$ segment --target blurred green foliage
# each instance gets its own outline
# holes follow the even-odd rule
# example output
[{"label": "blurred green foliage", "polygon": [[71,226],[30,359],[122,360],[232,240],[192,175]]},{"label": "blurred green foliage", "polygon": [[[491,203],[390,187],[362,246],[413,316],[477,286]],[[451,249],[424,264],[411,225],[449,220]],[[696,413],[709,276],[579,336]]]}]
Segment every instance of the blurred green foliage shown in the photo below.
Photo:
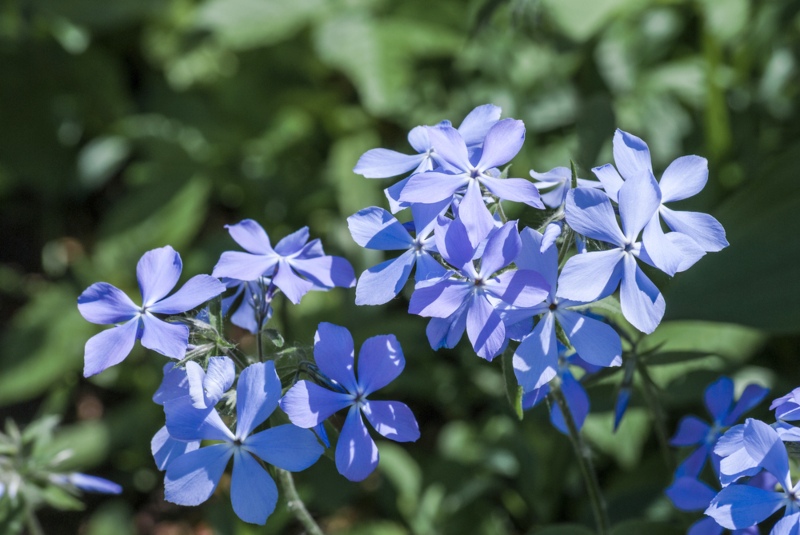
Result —
[{"label": "blurred green foliage", "polygon": [[[475,105],[491,102],[528,125],[528,141],[512,167],[519,177],[576,160],[584,177],[591,167],[611,161],[611,136],[618,126],[648,141],[658,172],[680,154],[698,154],[709,158],[710,182],[702,194],[684,203],[684,208],[712,212],[726,227],[731,246],[672,279],[655,279],[666,294],[668,322],[652,336],[670,355],[649,366],[670,434],[681,414],[700,411],[701,389],[721,372],[772,385],[777,396],[798,385],[800,185],[793,170],[800,156],[799,72],[800,3],[792,0],[404,0],[10,0],[0,3],[0,312],[3,321],[0,387],[1,414],[29,422],[36,415],[57,414],[72,424],[70,446],[127,489],[122,498],[90,499],[88,513],[48,513],[41,521],[64,532],[145,533],[169,527],[184,533],[206,526],[220,533],[299,533],[282,508],[259,531],[237,521],[223,492],[201,508],[180,508],[162,502],[160,477],[149,455],[149,439],[164,421],[150,397],[160,381],[162,358],[138,350],[123,364],[87,381],[81,378],[83,344],[97,329],[78,316],[74,299],[90,283],[104,279],[136,295],[135,262],[147,249],[170,244],[182,253],[186,276],[211,270],[220,252],[233,246],[222,226],[249,217],[259,220],[276,239],[306,224],[329,252],[350,258],[358,272],[380,260],[379,252],[362,250],[349,238],[345,218],[363,207],[386,204],[381,189],[391,181],[365,180],[351,171],[363,151],[380,146],[406,151],[405,133],[414,125],[461,119]],[[517,419],[506,401],[500,364],[486,364],[464,347],[433,353],[424,338],[425,320],[407,315],[405,297],[379,308],[355,308],[352,290],[309,295],[298,307],[279,307],[274,322],[289,343],[308,345],[319,320],[345,324],[358,340],[389,331],[398,335],[409,361],[405,373],[385,394],[406,401],[420,418],[422,440],[402,447],[381,442],[381,470],[361,485],[347,483],[326,460],[297,477],[301,492],[328,532],[378,535],[580,533],[578,526],[538,528],[558,522],[591,526],[591,516],[568,442],[550,427],[543,406]],[[671,477],[655,438],[652,412],[636,389],[628,418],[616,436],[610,430],[612,402],[619,374],[592,384],[593,413],[585,427],[614,523],[640,518],[616,527],[614,533],[679,533],[693,518],[673,510],[662,494]],[[540,222],[537,211],[515,208],[510,215],[530,225]],[[236,330],[245,350],[254,340]]]}]

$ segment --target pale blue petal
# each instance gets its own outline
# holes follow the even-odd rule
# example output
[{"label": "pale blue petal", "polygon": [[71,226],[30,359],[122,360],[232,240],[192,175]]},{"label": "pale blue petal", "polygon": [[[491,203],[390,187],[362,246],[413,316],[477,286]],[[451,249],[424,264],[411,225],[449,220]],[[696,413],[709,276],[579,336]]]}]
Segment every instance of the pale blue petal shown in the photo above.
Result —
[{"label": "pale blue petal", "polygon": [[669,227],[678,232],[685,234],[694,240],[702,248],[708,252],[716,252],[728,246],[725,231],[721,224],[714,217],[703,213],[672,210],[661,205],[660,212]]},{"label": "pale blue petal", "polygon": [[532,270],[541,274],[545,281],[550,287],[553,294],[555,293],[558,277],[558,251],[554,248],[547,248],[542,252],[544,236],[531,228],[526,227],[520,232],[521,244],[520,252],[515,261],[516,266],[522,270]]},{"label": "pale blue petal", "polygon": [[684,260],[684,253],[671,241],[667,237],[662,229],[659,215],[657,211],[645,227],[642,236],[642,240],[643,246],[646,250],[646,255],[651,261],[653,265],[670,276],[673,276],[678,270]]},{"label": "pale blue petal", "polygon": [[182,359],[188,346],[189,330],[186,325],[165,322],[146,312],[142,317],[143,325],[143,330],[141,340],[142,345],[163,355],[176,359]]},{"label": "pale blue petal", "polygon": [[500,118],[501,112],[501,108],[492,104],[486,104],[474,108],[464,119],[458,129],[459,132],[467,145],[478,145],[482,144],[489,130]]},{"label": "pale blue petal", "polygon": [[67,476],[68,481],[74,486],[86,492],[90,492],[106,494],[121,494],[122,490],[121,486],[106,479],[81,473],[72,473]]},{"label": "pale blue petal", "polygon": [[548,297],[550,290],[549,286],[538,272],[527,270],[509,270],[494,278],[488,280],[485,284],[486,292],[496,296],[509,305],[524,308],[533,307],[540,304]]},{"label": "pale blue petal", "polygon": [[776,523],[770,533],[770,535],[800,535],[800,513],[796,513],[784,517]]},{"label": "pale blue petal", "polygon": [[97,324],[112,324],[125,322],[133,318],[139,311],[139,307],[135,305],[125,293],[112,285],[101,281],[90,286],[78,297],[78,308],[80,313],[87,321]]},{"label": "pale blue petal", "polygon": [[277,375],[273,361],[252,364],[241,372],[237,384],[237,392],[236,406],[237,412],[236,437],[241,440],[251,434],[253,430],[264,422],[270,416],[277,406],[280,398],[282,389],[280,381]]},{"label": "pale blue petal", "polygon": [[512,362],[516,378],[523,391],[529,392],[542,387],[556,376],[558,369],[558,355],[556,343],[555,319],[553,314],[547,313],[540,320],[532,332],[523,339],[513,355]]},{"label": "pale blue petal", "polygon": [[427,317],[447,318],[460,308],[471,292],[471,284],[463,281],[447,280],[437,282],[433,279],[429,281],[422,281],[417,284],[414,292],[411,297],[409,305],[409,313]]},{"label": "pale blue petal", "polygon": [[208,365],[203,383],[206,397],[209,404],[214,405],[222,398],[223,394],[230,389],[234,381],[236,372],[235,365],[231,359],[227,357],[210,357],[208,360]]},{"label": "pale blue petal", "polygon": [[197,440],[219,440],[231,442],[236,438],[212,406],[205,409],[196,409],[193,405],[190,397],[186,396],[167,402],[164,406],[166,417],[166,426],[171,437],[180,440],[190,441]]},{"label": "pale blue petal", "polygon": [[206,501],[213,493],[233,453],[230,444],[217,444],[189,452],[177,458],[167,466],[165,481],[165,500],[176,504],[191,506],[198,505]]},{"label": "pale blue petal", "polygon": [[343,257],[327,255],[313,258],[294,258],[287,261],[292,267],[292,268],[311,281],[318,287],[328,288],[335,287],[340,287],[349,288],[355,286],[356,282],[355,274],[352,265]]},{"label": "pale blue petal", "polygon": [[739,399],[736,403],[733,409],[723,422],[723,425],[730,425],[734,423],[745,413],[749,411],[759,404],[766,396],[769,392],[769,389],[755,384],[749,384],[742,393]]},{"label": "pale blue petal", "polygon": [[495,227],[495,221],[489,211],[484,202],[480,189],[480,184],[475,180],[470,180],[463,198],[458,207],[457,213],[459,218],[463,223],[469,237],[470,243],[474,249],[484,240]]},{"label": "pale blue petal", "polygon": [[628,243],[633,243],[645,226],[657,212],[661,199],[660,191],[652,173],[644,173],[637,176],[627,178],[624,185],[619,190],[619,210],[622,227]]},{"label": "pale blue petal", "polygon": [[563,224],[559,222],[547,224],[540,247],[540,252],[544,253],[556,243],[557,238],[561,235],[563,228]]},{"label": "pale blue petal", "polygon": [[616,331],[607,324],[580,313],[564,309],[558,309],[556,315],[567,337],[581,358],[592,365],[607,367],[621,365],[622,361],[621,357],[622,349],[620,338]]},{"label": "pale blue petal", "polygon": [[677,431],[670,440],[670,445],[675,446],[688,446],[703,443],[710,430],[710,426],[695,416],[690,415],[682,417],[679,422]]},{"label": "pale blue petal", "polygon": [[448,318],[432,318],[429,322],[426,328],[426,335],[432,349],[437,350],[443,347],[452,348],[460,341],[466,328],[467,309],[463,308]]},{"label": "pale blue petal", "polygon": [[772,492],[746,485],[730,485],[722,490],[712,501],[705,514],[715,519],[717,523],[728,529],[739,529],[754,525],[764,520],[778,510],[784,505],[784,497],[781,493]]},{"label": "pale blue petal", "polygon": [[280,407],[288,415],[291,422],[296,426],[307,429],[318,425],[335,413],[353,404],[353,399],[352,395],[331,391],[307,380],[300,380],[289,389],[280,401]]},{"label": "pale blue petal", "polygon": [[525,140],[525,127],[522,121],[508,118],[497,122],[489,130],[483,144],[483,151],[479,163],[475,166],[482,171],[501,166],[509,162],[520,150]]},{"label": "pale blue petal", "polygon": [[452,199],[453,195],[461,188],[467,184],[470,180],[463,175],[455,175],[432,171],[414,175],[408,179],[398,197],[398,201],[403,202],[432,204]]},{"label": "pale blue petal", "polygon": [[304,295],[314,288],[314,283],[301,277],[295,273],[289,263],[285,260],[281,260],[278,265],[277,270],[273,277],[273,282],[293,304],[298,304]]},{"label": "pale blue petal", "polygon": [[[407,177],[384,189],[384,195],[388,202],[392,213],[396,213],[410,206],[410,203],[400,201],[400,196],[410,177]],[[448,206],[452,197],[446,199]]]},{"label": "pale blue petal", "polygon": [[206,275],[198,275],[188,280],[176,293],[148,307],[149,312],[165,314],[177,314],[185,312],[194,308],[206,302],[225,291],[226,287],[216,278]]},{"label": "pale blue petal", "polygon": [[708,179],[708,163],[706,159],[698,156],[691,155],[677,158],[667,168],[662,175],[659,185],[662,193],[662,202],[672,202],[692,197],[703,189]]},{"label": "pale blue petal", "polygon": [[383,208],[375,207],[368,207],[347,218],[348,227],[355,242],[362,247],[381,250],[403,250],[413,246],[413,240],[408,232],[398,220]]},{"label": "pale blue petal", "polygon": [[383,262],[364,271],[359,278],[357,284],[355,301],[356,305],[379,305],[384,304],[396,297],[398,293],[402,290],[408,279],[415,262],[416,254],[414,250],[410,250],[403,253],[400,257]]},{"label": "pale blue petal", "polygon": [[505,327],[499,313],[494,309],[485,296],[475,295],[467,313],[467,334],[477,355],[487,360],[491,361],[501,350],[505,341]]},{"label": "pale blue petal", "polygon": [[84,365],[84,376],[89,377],[123,361],[129,354],[132,349],[136,339],[138,327],[140,322],[137,317],[122,325],[108,329],[90,338],[85,344]]},{"label": "pale blue petal", "polygon": [[260,224],[251,219],[246,219],[234,225],[224,225],[235,242],[247,251],[256,255],[267,255],[273,252],[268,235]]},{"label": "pale blue petal", "polygon": [[182,270],[182,264],[180,256],[170,245],[146,252],[137,263],[137,279],[143,300],[143,306],[146,307],[158,301],[167,295],[177,283]]},{"label": "pale blue petal", "polygon": [[401,346],[394,335],[380,335],[369,338],[361,346],[357,365],[358,389],[365,396],[382,388],[397,378],[404,369],[405,361]]},{"label": "pale blue petal", "polygon": [[267,463],[282,469],[295,472],[304,470],[314,464],[324,452],[324,449],[317,439],[313,431],[307,429],[303,429],[291,424],[277,426],[255,434],[247,438],[244,443],[245,448]]},{"label": "pale blue petal", "polygon": [[236,449],[234,456],[233,470],[231,478],[231,504],[234,511],[241,520],[254,524],[264,525],[268,517],[274,511],[278,498],[278,492],[277,487],[273,479],[253,457],[253,456],[242,449]]},{"label": "pale blue petal", "polygon": [[599,190],[586,188],[579,188],[570,191],[567,196],[566,205],[566,219],[571,228],[581,235],[601,241],[620,246],[625,246],[626,239],[619,227],[614,211],[607,196]]},{"label": "pale blue petal", "polygon": [[227,251],[222,253],[219,260],[212,271],[212,276],[219,278],[230,278],[245,281],[254,281],[274,268],[280,258],[274,254],[267,255],[253,254],[236,251]]},{"label": "pale blue petal", "polygon": [[365,402],[362,408],[364,415],[379,434],[391,440],[398,442],[414,442],[420,438],[419,426],[410,408],[402,402],[396,401],[373,401]]},{"label": "pale blue petal", "polygon": [[444,214],[450,206],[452,198],[448,198],[436,203],[427,204],[423,203],[417,203],[411,206],[412,218],[413,224],[415,228],[416,235],[418,239],[427,236],[439,216]]},{"label": "pale blue petal", "polygon": [[447,271],[436,259],[429,254],[423,251],[416,257],[416,264],[415,279],[417,282],[441,277],[445,275]]},{"label": "pale blue petal", "polygon": [[784,444],[775,430],[765,423],[754,419],[747,419],[744,425],[743,436],[744,447],[750,457],[759,465],[775,476],[785,488],[791,488],[789,469],[788,455]]},{"label": "pale blue petal", "polygon": [[359,174],[367,178],[386,178],[403,174],[415,169],[426,158],[425,154],[406,155],[395,151],[381,148],[376,148],[368,151],[361,156],[353,170],[354,173]]},{"label": "pale blue petal", "polygon": [[324,374],[338,383],[349,392],[355,393],[357,385],[355,375],[355,361],[354,344],[352,336],[346,328],[322,321],[318,326],[314,341],[314,357],[317,365]]},{"label": "pale blue petal", "polygon": [[154,458],[158,470],[164,471],[173,460],[189,452],[197,450],[200,446],[200,440],[188,441],[182,441],[170,437],[166,424],[155,434],[151,441],[151,452]]},{"label": "pale blue petal", "polygon": [[622,176],[626,181],[638,175],[643,171],[650,171],[652,174],[652,167],[649,149],[646,143],[638,137],[617,128],[613,140],[613,155],[616,166]]},{"label": "pale blue petal", "polygon": [[686,511],[692,511],[703,510],[707,508],[710,502],[715,496],[717,492],[704,483],[693,477],[678,477],[673,482],[665,491],[666,495],[679,510]]},{"label": "pale blue petal", "polygon": [[186,374],[189,385],[189,395],[192,400],[192,406],[196,409],[204,409],[214,405],[212,404],[207,404],[203,385],[203,381],[205,377],[205,370],[196,362],[190,361],[186,363]]},{"label": "pale blue petal", "polygon": [[169,362],[162,367],[164,376],[159,387],[152,397],[153,402],[161,405],[173,399],[187,395],[189,392],[188,377],[185,369],[176,366],[175,362]]},{"label": "pale blue petal", "polygon": [[487,278],[498,271],[512,263],[518,255],[520,250],[521,244],[520,237],[516,225],[517,221],[510,221],[493,233],[488,239],[481,259],[480,270],[482,277]]},{"label": "pale blue petal", "polygon": [[562,270],[558,282],[557,297],[583,302],[591,302],[612,294],[616,289],[622,277],[625,254],[619,249],[585,253],[570,257]]},{"label": "pale blue petal", "polygon": [[[624,261],[624,270],[620,290],[620,303],[623,314],[628,321],[639,330],[647,334],[653,333],[663,317],[665,310],[665,300],[658,289],[637,265],[634,257],[626,253]],[[589,256],[590,253],[579,257]]]},{"label": "pale blue petal", "polygon": [[370,436],[357,407],[353,406],[349,411],[339,437],[335,453],[335,462],[338,472],[351,481],[362,481],[374,471],[379,461],[379,454],[376,444]]},{"label": "pale blue petal", "polygon": [[446,125],[441,125],[428,128],[428,134],[432,145],[437,156],[459,170],[465,171],[469,169],[470,165],[467,147],[465,142],[458,130]]},{"label": "pale blue petal", "polygon": [[461,269],[466,263],[471,262],[476,251],[471,241],[467,230],[462,219],[458,218],[452,220],[443,216],[438,216],[436,223],[434,237],[437,250],[448,263],[456,268]]},{"label": "pale blue petal", "polygon": [[428,126],[416,126],[409,131],[407,138],[410,145],[419,153],[423,153],[431,149],[430,139],[428,135]]},{"label": "pale blue petal", "polygon": [[524,203],[532,207],[540,209],[544,209],[544,205],[541,199],[540,193],[535,184],[527,180],[519,178],[506,178],[506,179],[481,176],[478,180],[495,196],[500,199],[505,200]]},{"label": "pale blue petal", "polygon": [[286,236],[279,241],[274,248],[275,252],[281,256],[288,256],[299,252],[305,246],[309,239],[309,228],[306,226]]},{"label": "pale blue petal", "polygon": [[606,194],[610,198],[616,202],[618,199],[618,193],[624,182],[622,178],[614,166],[610,164],[606,164],[602,166],[593,168],[592,171],[600,181]]}]

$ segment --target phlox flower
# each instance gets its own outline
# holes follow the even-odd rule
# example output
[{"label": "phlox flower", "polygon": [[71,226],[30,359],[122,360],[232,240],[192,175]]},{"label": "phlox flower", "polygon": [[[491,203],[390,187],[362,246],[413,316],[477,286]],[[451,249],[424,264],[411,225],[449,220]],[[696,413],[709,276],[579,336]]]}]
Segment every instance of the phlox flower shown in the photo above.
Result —
[{"label": "phlox flower", "polygon": [[[221,279],[228,289],[234,289],[234,293],[222,299],[222,315],[229,316],[233,324],[246,330],[252,334],[256,334],[264,327],[271,317],[273,310],[271,304],[272,299],[277,291],[276,287],[271,284],[271,278],[262,276],[252,281],[244,281],[227,278]],[[261,316],[261,325],[257,320],[257,316]]]},{"label": "phlox flower", "polygon": [[154,314],[179,314],[194,308],[223,292],[226,287],[215,278],[207,275],[198,275],[190,279],[180,290],[167,297],[178,281],[182,270],[181,256],[171,247],[167,246],[146,252],[137,263],[137,278],[142,297],[143,304],[139,307],[123,292],[109,283],[101,282],[90,285],[78,298],[78,308],[82,316],[90,322],[103,325],[121,324],[91,337],[85,345],[84,374],[87,378],[123,361],[131,351],[136,340],[140,339],[143,346],[175,359],[183,358],[188,344],[189,330],[186,325],[164,322]]},{"label": "phlox flower", "polygon": [[558,251],[552,246],[542,251],[543,234],[526,227],[521,233],[521,249],[514,263],[520,269],[533,271],[540,274],[549,288],[543,302],[531,308],[515,312],[532,316],[542,314],[534,330],[522,339],[513,356],[513,366],[518,382],[525,392],[541,388],[555,376],[559,367],[559,354],[556,338],[556,325],[560,324],[570,342],[585,361],[593,365],[606,367],[621,365],[622,348],[620,338],[612,327],[579,310],[574,310],[570,307],[583,307],[585,303],[557,298],[558,270]]},{"label": "phlox flower", "polygon": [[[539,173],[533,170],[530,171],[530,176],[536,180],[534,185],[540,193],[542,202],[549,208],[558,208],[564,204],[568,192],[572,187],[572,170],[566,167],[557,167],[543,173]],[[602,183],[596,181],[579,178],[577,180],[579,187],[585,187],[602,188]]]},{"label": "phlox flower", "polygon": [[348,407],[348,412],[336,446],[335,461],[338,471],[350,481],[361,481],[374,471],[379,461],[378,449],[362,419],[362,412],[377,432],[387,438],[399,442],[415,442],[420,436],[417,422],[408,406],[398,401],[374,401],[366,398],[396,379],[405,367],[405,360],[399,343],[393,335],[374,336],[366,340],[361,347],[357,363],[352,335],[346,328],[327,323],[320,323],[315,336],[314,357],[320,372],[330,379],[331,390],[307,380],[298,381],[282,398],[281,407],[295,425],[305,428],[317,426],[334,413]]},{"label": "phlox flower", "polygon": [[233,239],[248,252],[229,251],[223,252],[212,273],[216,277],[237,279],[243,281],[254,281],[263,276],[271,277],[274,284],[295,304],[311,289],[328,289],[336,286],[343,287],[351,287],[355,285],[355,278],[352,266],[344,258],[325,255],[319,239],[308,242],[309,234],[307,226],[283,238],[273,248],[266,232],[258,223],[250,219],[245,219],[239,223],[226,226]]},{"label": "phlox flower", "polygon": [[530,270],[503,270],[512,263],[519,253],[521,243],[515,220],[507,223],[490,235],[482,251],[479,267],[472,260],[477,250],[471,246],[466,230],[460,220],[456,219],[436,231],[438,251],[456,269],[439,278],[417,282],[409,304],[409,313],[432,318],[426,331],[432,348],[454,347],[466,330],[471,343],[478,356],[490,360],[500,353],[506,341],[506,329],[499,309],[511,307],[527,308],[537,305],[547,296],[549,287],[540,274]]},{"label": "phlox flower", "polygon": [[[200,505],[212,495],[229,461],[233,457],[233,470],[231,480],[231,501],[234,512],[244,521],[263,525],[277,504],[278,492],[273,479],[262,467],[259,460],[289,471],[301,471],[312,465],[324,451],[312,432],[289,424],[276,426],[254,434],[254,430],[267,420],[277,406],[281,393],[281,384],[272,361],[250,365],[240,373],[236,390],[236,432],[231,432],[213,406],[202,409],[194,408],[198,397],[187,396],[179,397],[165,403],[167,427],[170,435],[180,440],[207,440],[220,442],[184,454],[167,464],[165,480],[165,500],[181,505]],[[206,390],[217,391],[208,385]]]},{"label": "phlox flower", "polygon": [[[348,226],[355,242],[368,249],[387,250],[406,250],[397,258],[385,261],[364,271],[359,278],[356,288],[356,297],[355,301],[357,305],[378,305],[386,303],[399,293],[407,281],[411,271],[416,264],[416,281],[443,275],[446,270],[430,255],[436,251],[435,239],[432,235],[433,225],[422,227],[417,217],[409,224],[403,225],[386,210],[376,207],[371,207],[360,211],[348,218]],[[412,237],[408,229],[409,225],[417,237]],[[412,211],[416,216],[417,208],[412,206]]]},{"label": "phlox flower", "polygon": [[708,459],[711,455],[715,472],[719,473],[720,457],[711,452],[723,432],[747,412],[761,402],[768,393],[768,389],[755,384],[748,385],[734,405],[734,383],[729,377],[722,377],[706,388],[704,395],[704,404],[713,421],[710,425],[695,416],[685,416],[680,420],[677,431],[670,441],[672,446],[697,446],[697,449],[686,458],[677,469],[676,475],[697,477]]},{"label": "phlox flower", "polygon": [[[677,158],[665,170],[659,182],[660,201],[657,209],[645,227],[642,238],[655,266],[671,276],[692,266],[707,252],[719,251],[728,245],[723,228],[719,222],[710,215],[696,212],[675,211],[665,204],[692,197],[703,189],[708,179],[707,159],[692,155]],[[648,171],[652,173],[652,166],[649,149],[646,143],[638,137],[618,129],[613,139],[613,151],[616,169],[609,164],[593,169],[608,195],[615,201],[624,181]],[[661,226],[661,218],[673,232],[665,235]]]},{"label": "phlox flower", "polygon": [[569,192],[566,203],[566,219],[571,228],[589,238],[612,244],[613,248],[602,251],[593,251],[571,257],[565,265],[559,279],[558,297],[583,302],[591,302],[612,294],[619,285],[622,313],[634,327],[646,333],[652,333],[660,322],[665,310],[665,301],[659,290],[638,266],[636,259],[650,260],[637,238],[658,207],[659,199],[658,187],[650,172],[625,181],[619,192],[619,210],[622,226],[621,230],[608,197],[598,189],[578,188]]},{"label": "phlox flower", "polygon": [[494,227],[494,221],[484,201],[481,187],[485,187],[490,193],[500,199],[525,203],[536,208],[544,208],[537,188],[529,180],[514,178],[504,179],[496,177],[492,170],[509,162],[521,149],[525,136],[525,127],[521,120],[505,119],[494,124],[488,131],[481,150],[470,154],[466,141],[456,129],[448,126],[429,128],[429,137],[439,157],[446,165],[439,171],[429,171],[411,176],[399,196],[400,201],[427,204],[444,203],[445,209],[455,198],[456,194],[464,193],[459,205],[459,216],[465,225],[470,242],[474,248],[485,238]]}]

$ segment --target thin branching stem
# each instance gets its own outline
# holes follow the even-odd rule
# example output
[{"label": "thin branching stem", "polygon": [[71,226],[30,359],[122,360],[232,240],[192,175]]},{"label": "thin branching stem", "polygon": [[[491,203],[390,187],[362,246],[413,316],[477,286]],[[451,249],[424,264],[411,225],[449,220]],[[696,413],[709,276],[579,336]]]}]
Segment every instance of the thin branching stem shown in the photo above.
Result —
[{"label": "thin branching stem", "polygon": [[303,526],[309,535],[324,535],[324,533],[308,511],[300,497],[296,489],[291,472],[281,469],[277,469],[277,477],[282,490],[287,502],[287,506],[290,511]]}]

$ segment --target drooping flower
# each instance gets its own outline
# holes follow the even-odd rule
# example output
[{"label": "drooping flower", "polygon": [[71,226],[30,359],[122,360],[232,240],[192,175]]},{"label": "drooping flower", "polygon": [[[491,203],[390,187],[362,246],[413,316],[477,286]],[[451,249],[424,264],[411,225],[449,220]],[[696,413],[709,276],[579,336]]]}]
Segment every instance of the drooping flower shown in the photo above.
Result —
[{"label": "drooping flower", "polygon": [[755,384],[748,385],[734,405],[734,383],[729,377],[722,377],[706,388],[704,395],[704,403],[712,419],[710,426],[695,416],[685,416],[680,420],[677,431],[670,441],[672,446],[698,446],[677,469],[676,475],[695,477],[699,475],[707,459],[711,456],[715,472],[719,473],[719,456],[712,452],[723,432],[747,412],[761,402],[768,393],[768,389]]},{"label": "drooping flower", "polygon": [[414,442],[420,437],[418,425],[411,410],[403,402],[367,400],[368,396],[387,385],[399,376],[405,365],[405,360],[399,343],[393,335],[375,336],[365,340],[356,363],[353,338],[346,328],[327,323],[321,323],[315,336],[314,357],[319,370],[329,379],[330,390],[307,380],[298,381],[282,398],[281,407],[295,425],[305,428],[317,426],[334,413],[349,407],[335,450],[335,460],[338,471],[350,481],[361,481],[374,471],[379,461],[378,449],[362,419],[362,413],[378,433],[391,440],[399,442]]},{"label": "drooping flower", "polygon": [[[706,158],[691,155],[677,158],[665,170],[659,183],[660,201],[657,210],[645,227],[642,240],[655,265],[669,275],[688,269],[706,252],[719,251],[728,245],[723,227],[717,220],[708,214],[673,210],[665,204],[692,197],[703,189],[708,179],[708,167]],[[608,195],[615,201],[624,181],[648,171],[652,173],[652,166],[649,149],[646,143],[638,137],[618,129],[615,133],[613,147],[616,169],[609,164],[593,169]],[[660,223],[661,218],[674,233],[664,234]],[[684,236],[692,239],[687,241]]]},{"label": "drooping flower", "polygon": [[226,226],[232,238],[248,252],[229,251],[223,252],[212,274],[217,277],[224,277],[246,281],[254,281],[263,276],[271,277],[274,284],[295,304],[311,289],[328,289],[336,286],[349,288],[355,285],[355,276],[352,267],[348,261],[341,257],[325,255],[319,239],[308,242],[309,234],[307,226],[281,239],[273,249],[267,234],[258,223],[250,219],[245,219],[239,223]]},{"label": "drooping flower", "polygon": [[465,329],[475,351],[480,357],[490,360],[500,352],[506,341],[506,329],[499,309],[510,307],[528,308],[537,305],[547,296],[549,287],[540,274],[530,270],[511,270],[500,272],[512,263],[518,254],[521,244],[515,221],[509,222],[491,234],[485,245],[478,268],[473,261],[476,250],[471,245],[465,228],[457,218],[436,230],[437,246],[440,253],[456,269],[439,278],[417,282],[409,307],[409,313],[432,318],[426,331],[432,348],[453,347],[462,336]]},{"label": "drooping flower", "polygon": [[520,151],[525,135],[525,128],[521,120],[505,119],[494,124],[489,130],[484,141],[482,150],[471,154],[464,139],[458,131],[448,126],[440,126],[429,129],[429,137],[439,157],[446,165],[439,171],[431,171],[413,175],[404,186],[399,196],[400,201],[415,203],[431,204],[443,202],[446,208],[457,194],[464,193],[459,205],[459,216],[465,225],[470,242],[474,248],[483,240],[494,227],[494,221],[484,201],[481,187],[485,187],[490,193],[500,199],[525,203],[536,208],[543,208],[537,188],[528,180],[516,178],[505,179],[494,176],[492,170],[509,162]]},{"label": "drooping flower", "polygon": [[[417,217],[409,224],[403,225],[386,210],[376,207],[371,207],[360,211],[348,218],[348,225],[355,242],[365,248],[381,250],[406,250],[397,258],[385,261],[364,271],[358,280],[355,301],[357,305],[378,305],[386,303],[399,293],[407,281],[411,271],[416,264],[416,280],[419,281],[443,275],[446,271],[430,254],[436,251],[435,238],[431,235],[434,226],[421,227]],[[415,232],[416,237],[411,236],[408,226]],[[412,211],[416,216],[417,208],[412,206]]]},{"label": "drooping flower", "polygon": [[281,386],[273,362],[251,364],[240,373],[236,391],[236,432],[231,432],[213,406],[203,409],[195,409],[191,397],[180,397],[165,403],[167,427],[171,436],[181,440],[210,440],[219,442],[187,453],[173,460],[167,467],[165,481],[165,500],[182,505],[200,505],[212,495],[229,461],[233,457],[233,470],[231,480],[231,501],[234,512],[244,521],[263,525],[277,504],[278,492],[274,481],[260,464],[259,460],[289,471],[301,471],[315,463],[324,450],[311,431],[289,424],[277,426],[255,433],[255,429],[268,419],[277,406],[281,393]]},{"label": "drooping flower", "polygon": [[518,382],[525,392],[541,388],[555,376],[559,367],[559,353],[557,348],[556,333],[557,324],[561,326],[570,342],[585,361],[591,364],[604,367],[620,365],[622,352],[620,337],[612,327],[579,310],[570,308],[587,304],[557,297],[558,269],[558,253],[555,247],[549,247],[542,252],[543,234],[526,227],[521,233],[521,249],[515,261],[517,268],[540,273],[550,290],[542,303],[524,311],[531,316],[542,314],[534,330],[521,341],[513,356],[513,366]]},{"label": "drooping flower", "polygon": [[87,378],[123,361],[131,351],[136,340],[140,339],[143,346],[175,359],[183,357],[188,344],[189,330],[186,325],[164,322],[154,314],[179,314],[194,308],[223,292],[226,287],[215,278],[207,275],[198,275],[190,279],[180,290],[167,297],[178,281],[182,270],[181,256],[171,247],[167,246],[146,252],[137,263],[137,278],[144,303],[139,307],[122,291],[110,284],[103,282],[92,284],[78,297],[78,308],[82,316],[90,322],[103,325],[119,324],[92,337],[86,342],[84,374]]},{"label": "drooping flower", "polygon": [[655,180],[650,173],[627,180],[619,191],[619,208],[622,230],[617,222],[614,211],[607,196],[599,190],[584,188],[569,191],[566,204],[566,218],[569,225],[577,232],[589,238],[612,244],[613,248],[602,251],[594,251],[576,255],[569,259],[563,269],[559,279],[558,297],[583,302],[592,302],[611,294],[619,285],[622,313],[634,327],[648,334],[654,331],[663,316],[665,309],[665,301],[659,290],[638,266],[636,259],[649,259],[637,238],[658,207],[659,193]]},{"label": "drooping flower", "polygon": [[[262,276],[252,281],[244,281],[227,278],[221,279],[228,289],[234,289],[234,293],[222,299],[222,309],[223,315],[229,315],[232,323],[246,330],[252,334],[257,334],[271,318],[273,310],[271,304],[272,298],[277,289],[272,283],[271,278]],[[260,316],[261,324],[257,321]]]},{"label": "drooping flower", "polygon": [[52,482],[62,486],[68,485],[86,492],[105,494],[121,494],[123,488],[116,483],[103,478],[77,472],[66,474],[54,474],[49,477]]},{"label": "drooping flower", "polygon": [[[200,447],[200,440],[178,440],[170,436],[166,424],[156,432],[151,441],[151,451],[158,469],[163,471],[172,460],[190,451],[194,451]],[[167,363],[163,368],[164,375],[161,384],[154,394],[152,400],[162,406],[167,402],[180,397],[189,396],[189,380],[185,368],[176,367],[174,363]]]}]

